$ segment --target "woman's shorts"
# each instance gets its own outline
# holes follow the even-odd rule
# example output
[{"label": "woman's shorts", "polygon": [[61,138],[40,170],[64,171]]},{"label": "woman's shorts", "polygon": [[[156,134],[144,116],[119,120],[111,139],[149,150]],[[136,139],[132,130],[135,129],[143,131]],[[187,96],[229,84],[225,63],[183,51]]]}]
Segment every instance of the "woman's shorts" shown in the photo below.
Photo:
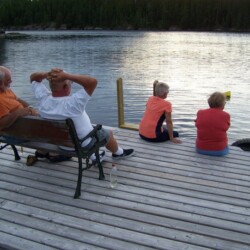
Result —
[{"label": "woman's shorts", "polygon": [[202,150],[196,147],[196,152],[200,154],[214,156],[223,156],[228,154],[229,153],[229,149],[228,146],[223,150],[217,150],[219,151],[213,150]]},{"label": "woman's shorts", "polygon": [[[97,136],[101,146],[104,146],[109,142],[110,138],[110,131],[106,129],[102,128],[101,129],[97,131]],[[91,141],[90,141],[88,145],[82,147],[82,148],[87,149],[87,150],[93,146],[96,141],[96,139],[94,136]],[[62,149],[68,151],[75,151],[75,149],[71,147],[59,146]]]}]

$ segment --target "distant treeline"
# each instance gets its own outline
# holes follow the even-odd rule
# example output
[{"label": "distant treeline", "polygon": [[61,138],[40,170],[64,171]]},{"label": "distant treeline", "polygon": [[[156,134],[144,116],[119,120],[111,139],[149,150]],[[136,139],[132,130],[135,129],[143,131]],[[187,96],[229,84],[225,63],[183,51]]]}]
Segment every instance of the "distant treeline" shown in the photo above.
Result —
[{"label": "distant treeline", "polygon": [[175,30],[195,30],[244,31],[250,32],[250,0],[0,0],[0,28],[7,29],[32,28],[39,28],[43,29],[52,28],[58,29],[62,28],[69,29],[89,29],[93,28],[112,29],[130,29]]}]

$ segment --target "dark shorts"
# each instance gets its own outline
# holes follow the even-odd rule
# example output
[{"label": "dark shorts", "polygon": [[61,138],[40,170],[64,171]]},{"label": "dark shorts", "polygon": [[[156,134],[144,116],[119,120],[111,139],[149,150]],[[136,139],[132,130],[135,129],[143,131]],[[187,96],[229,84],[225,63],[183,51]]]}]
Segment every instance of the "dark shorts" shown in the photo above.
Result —
[{"label": "dark shorts", "polygon": [[[157,134],[156,137],[157,138],[148,138],[140,134],[140,137],[144,140],[150,142],[164,142],[170,140],[169,135],[167,129],[164,128],[163,132]],[[173,137],[179,137],[179,133],[177,131],[173,131]]]},{"label": "dark shorts", "polygon": [[[97,131],[98,140],[101,142],[101,146],[104,146],[109,142],[110,138],[110,131],[106,129],[102,128],[101,129]],[[92,139],[88,145],[82,147],[82,148],[87,149],[87,150],[93,146],[96,141],[96,138],[95,137],[93,138]],[[67,151],[75,151],[75,149],[71,147],[59,146],[59,148],[64,150]]]},{"label": "dark shorts", "polygon": [[[98,140],[101,142],[101,146],[104,146],[109,142],[110,138],[110,132],[107,130],[103,128],[97,131]],[[96,142],[96,138],[94,137],[88,145],[83,147],[85,149],[91,148],[94,144]]]}]

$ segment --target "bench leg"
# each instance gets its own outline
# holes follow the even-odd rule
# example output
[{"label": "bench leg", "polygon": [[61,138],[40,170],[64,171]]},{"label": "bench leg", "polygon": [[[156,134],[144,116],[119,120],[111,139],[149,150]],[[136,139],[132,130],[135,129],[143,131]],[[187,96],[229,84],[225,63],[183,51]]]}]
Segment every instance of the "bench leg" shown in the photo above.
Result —
[{"label": "bench leg", "polygon": [[[78,177],[77,184],[74,197],[76,199],[80,197],[81,195],[81,191],[82,175],[83,171],[82,166],[82,158],[80,157],[78,157],[79,168],[78,169]],[[104,174],[102,165],[100,161],[99,153],[100,152],[96,153],[96,157],[98,165],[99,171],[99,180],[101,180],[105,179],[105,175]],[[86,162],[86,167],[88,170],[89,166],[89,160],[87,157]]]},{"label": "bench leg", "polygon": [[15,146],[16,145],[12,145],[7,143],[5,145],[1,146],[0,145],[0,150],[2,150],[8,146],[10,145],[11,146],[14,153],[15,159],[16,160],[20,160],[21,159]]},{"label": "bench leg", "polygon": [[100,163],[98,164],[99,172],[99,180],[104,180],[105,178],[105,176],[103,170],[102,163]]},{"label": "bench leg", "polygon": [[15,158],[15,160],[20,160],[20,157],[16,148],[15,145],[11,145],[12,148],[14,152]]},{"label": "bench leg", "polygon": [[81,189],[82,175],[83,170],[82,169],[82,158],[80,157],[78,157],[79,168],[78,169],[78,177],[77,184],[74,197],[76,199],[80,197],[81,193]]},{"label": "bench leg", "polygon": [[105,175],[104,175],[102,163],[100,161],[99,151],[95,153],[96,158],[98,167],[99,169],[99,180],[104,180],[105,179]]}]

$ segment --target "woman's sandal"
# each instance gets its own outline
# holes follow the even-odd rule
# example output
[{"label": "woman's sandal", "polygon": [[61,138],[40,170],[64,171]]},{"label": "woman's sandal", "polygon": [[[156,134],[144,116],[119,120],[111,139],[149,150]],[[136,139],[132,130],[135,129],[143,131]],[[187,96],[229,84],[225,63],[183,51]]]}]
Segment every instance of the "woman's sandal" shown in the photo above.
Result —
[{"label": "woman's sandal", "polygon": [[38,160],[38,158],[47,158],[49,157],[49,153],[43,154],[37,151],[35,151],[35,155],[28,155],[26,160],[26,164],[27,166],[31,166],[35,164],[35,162],[39,161]]},{"label": "woman's sandal", "polygon": [[28,155],[26,160],[26,164],[27,166],[31,166],[35,164],[35,162],[39,161],[38,160],[36,156],[32,155]]}]

